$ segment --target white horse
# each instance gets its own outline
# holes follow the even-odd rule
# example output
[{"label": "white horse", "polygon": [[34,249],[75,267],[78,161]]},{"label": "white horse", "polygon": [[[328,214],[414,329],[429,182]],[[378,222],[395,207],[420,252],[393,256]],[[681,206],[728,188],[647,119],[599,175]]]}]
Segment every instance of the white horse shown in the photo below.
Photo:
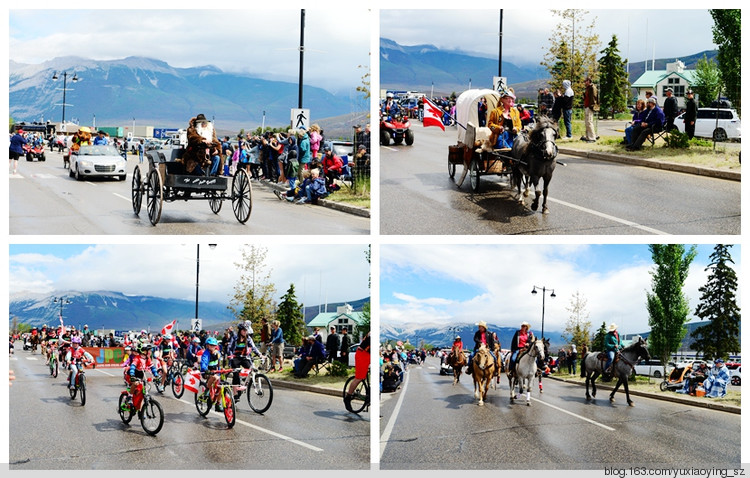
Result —
[{"label": "white horse", "polygon": [[[516,396],[515,387],[517,383],[519,387],[519,394],[523,394],[526,390],[526,404],[530,407],[531,389],[532,381],[537,372],[537,358],[544,360],[545,356],[543,342],[535,338],[529,342],[526,352],[521,351],[518,356],[514,374],[508,373],[511,404],[515,401]],[[508,362],[510,361],[510,357],[508,357]]]}]

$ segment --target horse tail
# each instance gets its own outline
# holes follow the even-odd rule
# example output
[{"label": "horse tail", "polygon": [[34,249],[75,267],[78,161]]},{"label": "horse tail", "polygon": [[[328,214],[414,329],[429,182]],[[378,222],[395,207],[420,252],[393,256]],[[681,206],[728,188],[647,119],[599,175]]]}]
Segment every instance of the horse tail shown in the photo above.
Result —
[{"label": "horse tail", "polygon": [[581,372],[581,376],[585,376],[586,374],[586,369],[587,355],[589,354],[585,354],[583,357],[583,359],[581,361],[581,368],[580,366]]}]

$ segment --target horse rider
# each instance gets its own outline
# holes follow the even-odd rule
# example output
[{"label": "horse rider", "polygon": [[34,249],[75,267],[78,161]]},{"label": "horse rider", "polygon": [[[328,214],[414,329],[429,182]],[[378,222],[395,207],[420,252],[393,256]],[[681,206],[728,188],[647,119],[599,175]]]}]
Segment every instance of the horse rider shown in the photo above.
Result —
[{"label": "horse rider", "polygon": [[481,345],[484,344],[495,361],[495,366],[497,366],[497,358],[493,351],[495,342],[493,337],[493,333],[487,330],[487,325],[485,321],[480,321],[476,324],[479,329],[475,332],[474,339],[475,345],[468,362],[468,374],[473,373],[472,366],[472,361],[476,353]]},{"label": "horse rider", "polygon": [[527,347],[527,346],[534,338],[533,332],[531,332],[529,322],[523,321],[519,330],[515,332],[511,344],[510,374],[515,374],[515,364],[517,363],[519,352]]},{"label": "horse rider", "polygon": [[608,331],[604,339],[604,344],[605,352],[607,355],[607,361],[604,368],[604,374],[610,376],[612,375],[612,366],[618,353],[623,347],[617,330],[618,326],[614,323],[611,323],[608,328]]}]

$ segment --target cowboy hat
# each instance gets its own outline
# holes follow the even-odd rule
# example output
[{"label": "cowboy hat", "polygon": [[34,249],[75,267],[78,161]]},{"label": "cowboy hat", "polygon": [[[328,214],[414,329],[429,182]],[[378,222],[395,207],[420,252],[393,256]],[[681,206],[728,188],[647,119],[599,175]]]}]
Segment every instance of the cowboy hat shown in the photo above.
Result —
[{"label": "cowboy hat", "polygon": [[197,122],[202,121],[207,121],[207,120],[204,114],[199,114],[196,116],[196,120]]},{"label": "cowboy hat", "polygon": [[487,326],[487,325],[485,321],[480,321],[475,324],[476,325],[479,327],[484,327],[486,330]]},{"label": "cowboy hat", "polygon": [[608,331],[612,332],[616,330],[617,330],[618,326],[614,323],[611,323],[608,328]]},{"label": "cowboy hat", "polygon": [[528,328],[530,328],[530,323],[526,322],[528,321],[524,321],[521,323],[521,327],[526,326]]}]

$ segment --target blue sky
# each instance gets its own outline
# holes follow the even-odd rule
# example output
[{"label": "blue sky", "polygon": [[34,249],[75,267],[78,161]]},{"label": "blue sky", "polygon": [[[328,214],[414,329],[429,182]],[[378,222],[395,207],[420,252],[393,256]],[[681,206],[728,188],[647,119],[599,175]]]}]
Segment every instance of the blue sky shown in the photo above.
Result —
[{"label": "blue sky", "polygon": [[[30,291],[48,294],[72,290],[79,291],[107,290],[132,294],[183,299],[195,299],[196,259],[196,244],[176,243],[172,244],[89,245],[81,244],[10,244],[9,249],[9,290],[11,294]],[[267,246],[266,263],[271,272],[271,279],[276,285],[278,298],[285,293],[290,284],[294,283],[298,301],[307,305],[360,299],[369,296],[368,280],[369,266],[365,258],[366,245],[315,245],[316,254],[303,254],[305,246],[273,244]],[[212,249],[206,243],[200,246],[200,300],[228,301],[240,274],[235,264],[241,257],[241,245],[218,240],[218,246]],[[320,260],[332,256],[338,257],[336,261]]]},{"label": "blue sky", "polygon": [[[586,299],[591,322],[597,326],[603,321],[621,324],[624,333],[648,331],[648,317],[645,309],[646,291],[650,291],[653,263],[647,245],[381,245],[380,315],[384,324],[411,322],[472,323],[481,320],[514,327],[526,319],[538,328],[541,322],[542,294],[531,295],[534,286],[555,290],[556,298],[551,298],[548,291],[545,300],[545,329],[561,331],[568,316],[571,298],[578,290]],[[699,245],[685,289],[693,312],[701,296],[697,289],[705,284],[707,274],[704,270],[715,245]],[[739,244],[730,249],[739,276],[741,268]]]}]

